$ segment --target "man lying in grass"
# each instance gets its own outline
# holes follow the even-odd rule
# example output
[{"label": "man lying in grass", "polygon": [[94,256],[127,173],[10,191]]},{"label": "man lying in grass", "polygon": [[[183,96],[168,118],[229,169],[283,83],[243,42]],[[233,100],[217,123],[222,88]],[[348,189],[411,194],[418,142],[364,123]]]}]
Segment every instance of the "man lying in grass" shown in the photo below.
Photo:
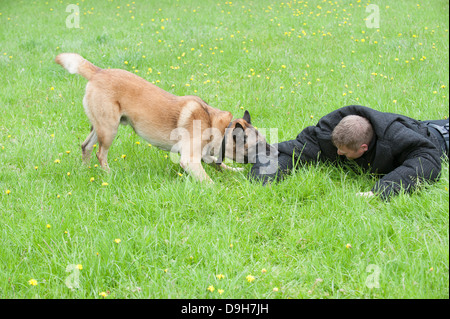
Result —
[{"label": "man lying in grass", "polygon": [[[265,184],[271,181],[279,181],[297,165],[306,163],[327,162],[337,165],[355,163],[362,171],[382,175],[370,192],[358,193],[358,195],[367,196],[379,195],[382,199],[387,199],[391,196],[399,193],[402,188],[407,192],[412,192],[419,183],[424,181],[433,182],[438,180],[441,170],[441,158],[448,157],[449,120],[426,121],[422,122],[402,115],[377,111],[363,106],[351,105],[336,110],[320,119],[317,125],[305,128],[294,140],[285,141],[278,144],[278,155],[258,154],[255,165],[251,169],[249,178],[261,181]],[[278,156],[277,160],[268,157]]]}]

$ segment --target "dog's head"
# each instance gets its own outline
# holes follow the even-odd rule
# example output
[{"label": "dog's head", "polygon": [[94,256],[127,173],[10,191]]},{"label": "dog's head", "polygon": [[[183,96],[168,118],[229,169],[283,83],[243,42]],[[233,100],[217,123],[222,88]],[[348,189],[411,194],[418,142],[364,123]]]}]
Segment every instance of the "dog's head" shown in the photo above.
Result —
[{"label": "dog's head", "polygon": [[251,118],[249,112],[246,110],[243,117],[232,121],[226,130],[224,138],[225,157],[229,158],[239,163],[256,163],[256,158],[257,154],[263,153],[267,155],[272,154],[278,154],[278,150],[269,144],[268,144],[264,136],[258,132],[258,131],[251,123]]}]

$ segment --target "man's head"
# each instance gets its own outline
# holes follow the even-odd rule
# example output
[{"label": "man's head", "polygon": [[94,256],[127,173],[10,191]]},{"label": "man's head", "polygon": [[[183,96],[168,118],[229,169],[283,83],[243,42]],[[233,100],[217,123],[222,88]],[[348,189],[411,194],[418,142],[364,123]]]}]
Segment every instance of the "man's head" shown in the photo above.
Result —
[{"label": "man's head", "polygon": [[351,160],[359,158],[366,152],[373,137],[373,129],[370,123],[366,118],[356,115],[348,115],[342,119],[334,129],[332,133],[332,142],[338,149],[337,151],[338,155],[344,155]]}]

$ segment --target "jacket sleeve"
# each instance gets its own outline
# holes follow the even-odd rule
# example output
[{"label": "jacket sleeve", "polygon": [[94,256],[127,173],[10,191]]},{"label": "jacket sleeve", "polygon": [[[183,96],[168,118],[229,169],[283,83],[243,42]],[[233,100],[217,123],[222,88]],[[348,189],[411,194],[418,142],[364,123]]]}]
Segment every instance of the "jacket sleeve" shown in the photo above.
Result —
[{"label": "jacket sleeve", "polygon": [[312,163],[317,162],[321,151],[320,147],[319,142],[316,136],[317,127],[309,126],[304,129],[294,140],[290,140],[282,142],[277,145],[279,152],[287,155],[292,157],[295,164],[301,164]]},{"label": "jacket sleeve", "polygon": [[391,196],[398,194],[402,188],[408,193],[413,191],[420,183],[427,182],[432,182],[439,179],[441,168],[441,164],[440,153],[431,141],[425,137],[399,123],[394,123],[390,129],[388,134],[395,142],[391,148],[392,158],[396,159],[398,166],[392,171],[383,176],[374,186],[372,190],[375,194],[379,194],[385,200]]},{"label": "jacket sleeve", "polygon": [[306,128],[298,135],[296,139],[285,141],[274,145],[278,150],[278,155],[274,156],[261,153],[256,155],[256,162],[253,166],[248,176],[249,179],[256,181],[260,181],[264,184],[270,181],[275,180],[280,181],[295,165],[314,162],[318,159],[320,152],[320,147],[315,135],[316,127],[311,126]]}]

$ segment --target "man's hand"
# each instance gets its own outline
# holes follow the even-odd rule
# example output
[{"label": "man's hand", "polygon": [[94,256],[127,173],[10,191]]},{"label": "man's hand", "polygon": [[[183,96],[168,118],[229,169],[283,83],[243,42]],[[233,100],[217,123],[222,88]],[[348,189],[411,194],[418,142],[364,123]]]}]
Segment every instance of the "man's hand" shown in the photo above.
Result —
[{"label": "man's hand", "polygon": [[374,196],[374,194],[371,190],[370,192],[364,192],[356,193],[357,196],[370,197]]}]

